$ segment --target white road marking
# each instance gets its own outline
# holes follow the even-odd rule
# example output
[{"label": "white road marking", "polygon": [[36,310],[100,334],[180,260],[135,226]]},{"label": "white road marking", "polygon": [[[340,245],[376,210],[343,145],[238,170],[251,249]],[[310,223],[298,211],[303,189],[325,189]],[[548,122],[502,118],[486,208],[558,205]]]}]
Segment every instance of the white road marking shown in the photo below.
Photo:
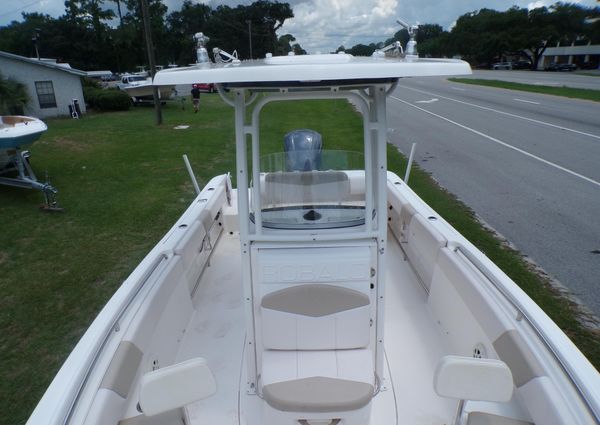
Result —
[{"label": "white road marking", "polygon": [[390,96],[390,98],[443,120],[498,144],[515,151],[552,167],[600,187],[600,182],[597,181],[547,160],[524,150],[511,145],[484,133],[437,114],[398,98],[394,96]]},{"label": "white road marking", "polygon": [[438,101],[440,99],[434,98],[433,98],[429,100],[416,101],[415,103],[421,103],[430,104]]},{"label": "white road marking", "polygon": [[466,89],[464,88],[455,87],[451,87],[451,89],[458,91],[466,91]]},{"label": "white road marking", "polygon": [[522,99],[514,98],[513,100],[520,102],[527,103],[531,104],[540,105],[540,102],[531,101]]},{"label": "white road marking", "polygon": [[523,120],[547,126],[561,130],[567,131],[593,138],[600,140],[600,136],[593,134],[561,126],[538,120],[517,115],[506,112],[483,106],[439,95],[425,91],[406,86],[398,85],[400,87],[418,92],[429,95],[436,96],[439,98],[448,100],[452,101],[469,106],[470,106],[504,115]]}]

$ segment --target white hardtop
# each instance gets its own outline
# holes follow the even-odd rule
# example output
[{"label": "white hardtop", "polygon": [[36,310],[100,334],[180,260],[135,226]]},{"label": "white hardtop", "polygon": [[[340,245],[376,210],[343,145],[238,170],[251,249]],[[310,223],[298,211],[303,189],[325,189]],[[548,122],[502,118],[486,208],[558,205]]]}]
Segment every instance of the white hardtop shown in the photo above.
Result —
[{"label": "white hardtop", "polygon": [[291,86],[299,83],[313,85],[320,82],[326,85],[363,84],[367,82],[390,82],[404,77],[425,76],[446,76],[472,74],[469,64],[461,60],[453,59],[429,59],[415,58],[411,60],[396,58],[358,57],[348,54],[321,54],[317,55],[277,56],[258,60],[249,60],[238,63],[203,63],[183,68],[169,69],[158,72],[153,80],[155,85],[203,83],[222,83],[234,86],[250,86],[257,82],[262,86],[270,84]]}]

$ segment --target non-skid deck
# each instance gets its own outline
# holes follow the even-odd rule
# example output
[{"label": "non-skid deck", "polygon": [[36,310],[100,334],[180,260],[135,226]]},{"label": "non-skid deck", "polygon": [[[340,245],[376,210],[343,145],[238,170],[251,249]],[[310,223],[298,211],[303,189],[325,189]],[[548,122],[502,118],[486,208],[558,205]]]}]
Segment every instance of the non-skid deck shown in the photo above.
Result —
[{"label": "non-skid deck", "polygon": [[[202,276],[193,300],[196,311],[186,333],[178,357],[178,361],[197,356],[205,357],[215,376],[217,384],[217,393],[211,397],[188,406],[185,410],[191,425],[217,424],[224,425],[237,424],[260,425],[260,399],[254,395],[247,395],[245,389],[240,387],[240,382],[245,382],[243,353],[245,342],[245,325],[240,266],[239,238],[235,235],[223,234],[214,248],[210,263]],[[390,234],[388,240],[387,272],[386,337],[386,371],[382,391],[374,398],[372,425],[410,424],[419,425],[437,425],[451,422],[456,406],[456,402],[438,397],[433,390],[433,375],[436,363],[445,354],[439,338],[439,331],[430,317],[426,302],[426,294],[404,256],[396,239]],[[240,404],[245,410],[240,414]]]},{"label": "non-skid deck", "polygon": [[[456,401],[439,397],[434,391],[433,380],[434,371],[438,362],[446,353],[442,345],[439,330],[431,317],[427,303],[427,294],[411,268],[393,235],[388,234],[387,254],[386,295],[385,343],[386,354],[393,381],[393,386],[398,408],[398,424],[427,425],[451,423],[456,407]],[[390,424],[395,422],[377,420],[377,424]]]},{"label": "non-skid deck", "polygon": [[184,408],[190,424],[213,424],[226,425],[239,424],[239,384],[243,357],[244,341],[246,332],[242,292],[241,263],[239,237],[224,233],[214,247],[209,266],[205,269],[193,299],[195,311],[178,355],[178,361],[200,356],[206,358],[216,379],[217,391],[213,396],[190,405]]}]

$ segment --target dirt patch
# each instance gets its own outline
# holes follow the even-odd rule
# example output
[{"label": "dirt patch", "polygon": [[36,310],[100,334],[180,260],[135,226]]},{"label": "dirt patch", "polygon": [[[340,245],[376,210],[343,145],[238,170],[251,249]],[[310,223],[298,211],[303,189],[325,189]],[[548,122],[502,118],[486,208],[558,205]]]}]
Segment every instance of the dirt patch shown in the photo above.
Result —
[{"label": "dirt patch", "polygon": [[68,138],[62,137],[55,137],[53,140],[53,144],[62,148],[68,150],[75,152],[84,152],[89,147],[85,144]]},{"label": "dirt patch", "polygon": [[6,252],[2,251],[0,251],[0,265],[2,265],[8,261],[8,254]]}]

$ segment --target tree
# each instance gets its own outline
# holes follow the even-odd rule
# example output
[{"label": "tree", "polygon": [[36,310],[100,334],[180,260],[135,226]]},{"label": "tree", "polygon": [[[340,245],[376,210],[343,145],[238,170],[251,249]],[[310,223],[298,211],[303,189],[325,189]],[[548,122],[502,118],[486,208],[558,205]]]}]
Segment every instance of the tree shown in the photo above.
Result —
[{"label": "tree", "polygon": [[13,21],[10,25],[0,28],[0,50],[10,52],[21,56],[32,57],[36,56],[32,38],[35,33],[41,34],[41,38],[38,45],[40,54],[47,57],[50,53],[49,52],[53,47],[52,40],[48,40],[47,35],[53,33],[53,28],[57,20],[47,15],[36,13],[24,13],[22,22]]},{"label": "tree", "polygon": [[195,62],[195,44],[193,38],[194,34],[205,29],[212,12],[211,8],[207,5],[199,3],[197,5],[190,0],[185,0],[180,10],[172,13],[166,17],[168,42],[167,42],[169,55],[168,62],[175,63],[181,65],[186,65]]},{"label": "tree", "polygon": [[308,52],[299,45],[301,44],[296,43],[292,45],[292,49],[295,55],[306,55],[307,53]]},{"label": "tree", "polygon": [[0,73],[0,115],[24,115],[24,108],[30,100],[28,91],[25,85],[11,78],[5,79]]},{"label": "tree", "polygon": [[[126,14],[123,17],[122,33],[118,40],[122,43],[119,47],[126,54],[123,58],[125,69],[135,69],[136,66],[141,66],[147,63],[147,57],[145,52],[144,33],[140,4],[140,0],[124,0],[127,10]],[[167,30],[165,23],[166,19],[167,7],[162,0],[148,0],[148,5],[150,25],[152,35],[154,42],[155,56],[158,64],[168,62],[170,57]]]},{"label": "tree", "polygon": [[481,9],[481,10],[463,15],[458,20],[451,32],[451,47],[459,53],[469,62],[482,66],[488,66],[494,61],[500,59],[508,52],[512,51],[510,32],[515,30],[516,23],[512,22],[519,15],[512,13],[500,12],[489,9]]},{"label": "tree", "polygon": [[123,22],[123,18],[121,6],[121,0],[109,0],[117,4],[117,12],[119,20],[119,26],[122,26]]},{"label": "tree", "polygon": [[286,34],[281,36],[278,40],[276,49],[274,50],[273,54],[278,55],[285,55],[290,52],[294,52],[294,54],[298,55],[302,55],[308,53],[297,43],[292,44],[296,39],[292,34]]},{"label": "tree", "polygon": [[[35,57],[35,50],[31,38],[34,33],[40,33],[38,45],[41,55],[69,62],[74,67],[86,70],[97,69],[110,69],[114,71],[134,70],[136,66],[146,63],[139,0],[65,0],[65,14],[57,19],[41,14],[23,14],[23,20],[0,28],[0,49],[28,57]],[[264,57],[268,52],[285,54],[290,51],[300,54],[305,53],[292,34],[288,34],[278,37],[277,32],[286,20],[294,16],[289,4],[262,0],[246,5],[240,5],[234,8],[224,5],[213,8],[206,4],[198,3],[194,0],[184,0],[180,9],[169,14],[163,0],[148,0],[151,25],[154,40],[157,62],[162,64],[173,63],[185,65],[195,62],[195,44],[192,38],[195,33],[201,31],[208,35],[211,39],[207,47],[210,52],[215,45],[230,52],[236,49],[242,59],[250,56],[250,29],[254,57]],[[107,24],[116,15],[106,6],[108,2],[118,3],[120,24],[117,28],[112,28]]]},{"label": "tree", "polygon": [[527,57],[532,62],[532,68],[536,69],[539,61],[547,47],[560,43],[565,44],[570,44],[577,41],[588,41],[592,33],[592,23],[587,21],[587,17],[598,13],[597,8],[591,9],[574,4],[557,3],[548,8],[544,7],[529,10],[522,8],[514,7],[504,12],[484,9],[461,16],[451,33],[451,46],[473,64],[488,64],[496,60],[501,60],[508,55],[519,55]]},{"label": "tree", "polygon": [[[447,33],[439,24],[433,24],[428,23],[419,25],[416,38],[418,51],[421,56],[442,56],[446,54],[447,42]],[[393,37],[387,39],[383,44],[386,46],[398,41],[405,47],[410,38],[407,30],[403,28],[395,33]]]},{"label": "tree", "polygon": [[255,2],[248,6],[240,5],[234,8],[227,6],[218,6],[213,12],[207,24],[206,33],[212,37],[208,47],[217,46],[228,51],[237,50],[241,58],[250,58],[250,37],[249,30],[251,30],[253,57],[263,57],[268,53],[274,53],[278,48],[279,39],[276,33],[286,20],[294,16],[290,4],[262,0]]},{"label": "tree", "polygon": [[374,43],[372,43],[368,45],[360,44],[358,44],[354,46],[350,49],[345,51],[347,52],[346,53],[352,54],[354,56],[371,56],[375,50],[379,47],[379,45]]},{"label": "tree", "polygon": [[101,34],[107,32],[107,26],[103,21],[111,20],[115,16],[112,10],[102,8],[105,0],[65,0],[65,13],[64,17],[68,20],[79,25],[83,25],[88,27],[93,30],[96,34]]}]

